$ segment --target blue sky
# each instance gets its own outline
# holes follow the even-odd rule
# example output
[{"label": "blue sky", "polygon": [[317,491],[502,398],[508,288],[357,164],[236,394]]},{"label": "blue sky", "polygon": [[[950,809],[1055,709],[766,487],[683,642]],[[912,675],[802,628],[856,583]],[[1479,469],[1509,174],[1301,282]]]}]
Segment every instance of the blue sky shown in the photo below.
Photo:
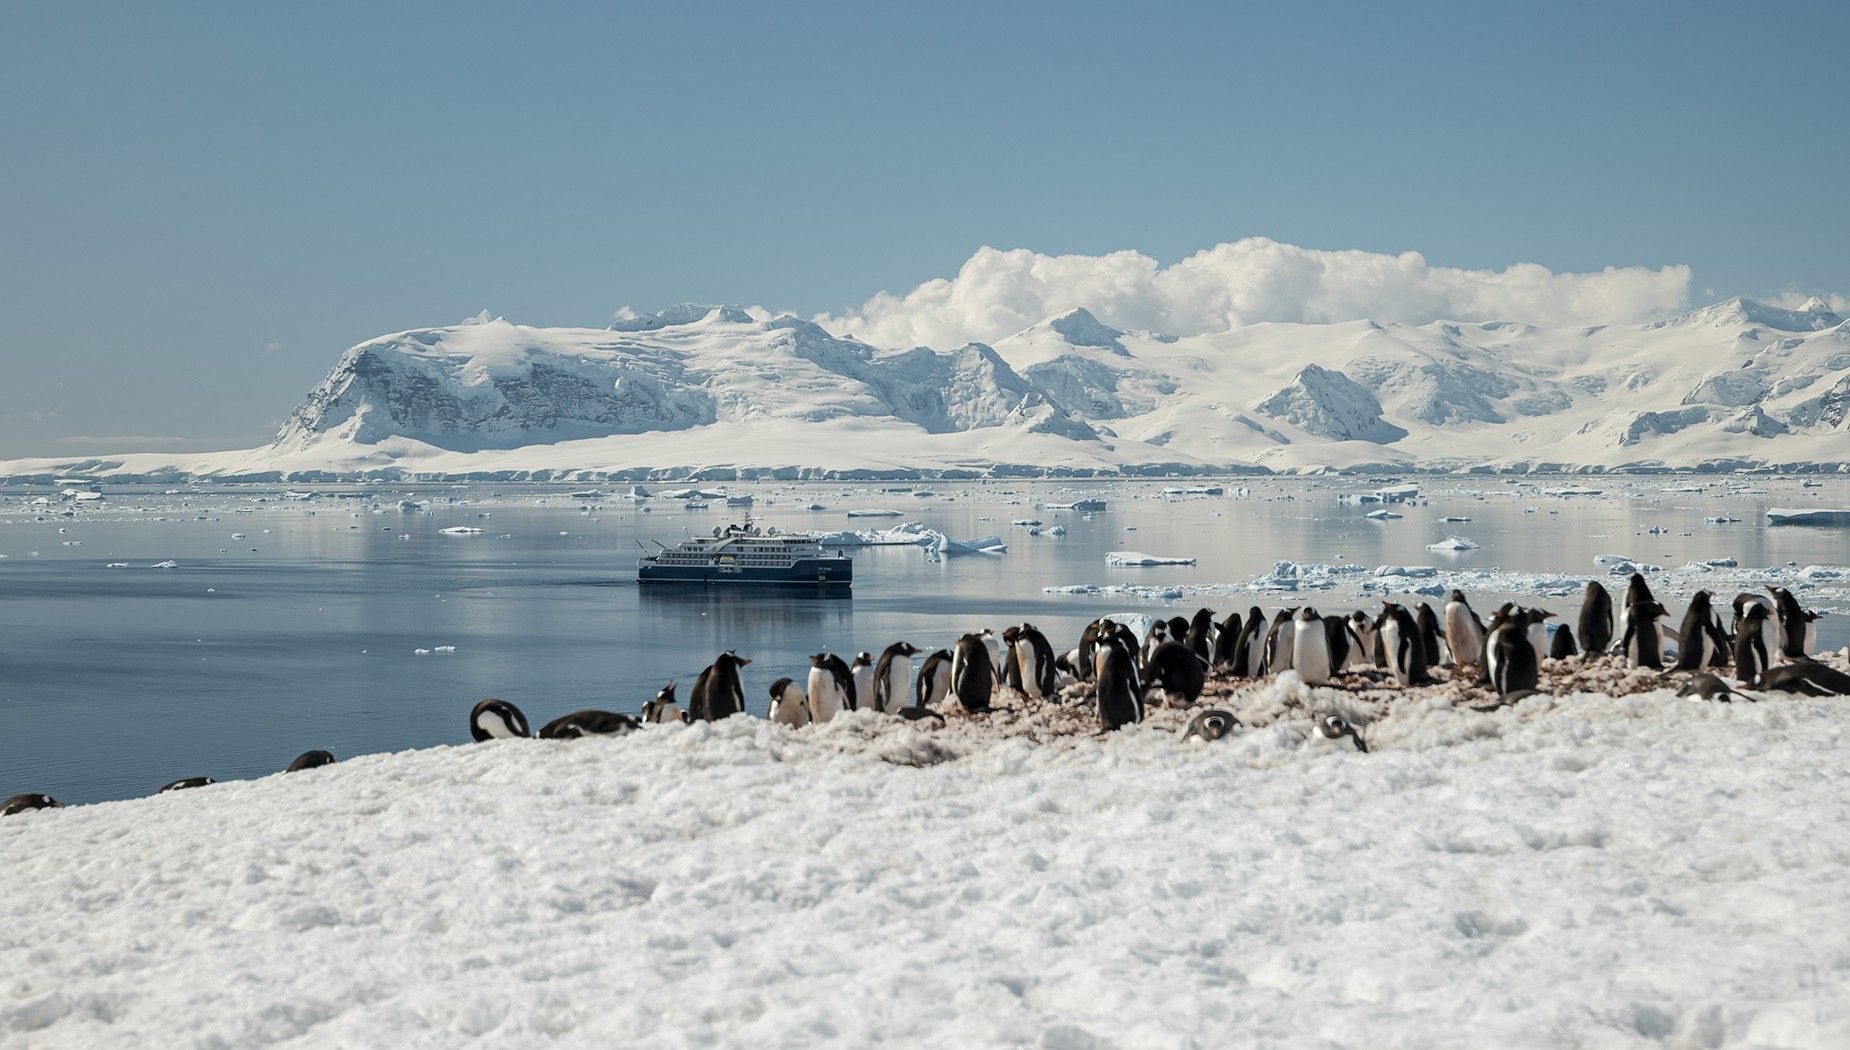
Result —
[{"label": "blue sky", "polygon": [[1422,253],[1433,265],[1491,270],[1530,261],[1560,272],[1688,264],[1690,298],[1850,292],[1845,6],[1577,5],[1293,5],[679,4],[648,8],[535,4],[100,5],[7,5],[0,18],[0,456],[257,444],[348,344],[386,331],[454,321],[485,307],[527,323],[604,324],[619,306],[647,309],[690,298],[844,314],[874,295],[953,275],[981,245],[1083,255],[1133,248],[1166,265],[1220,243],[1258,235],[1313,248]]}]

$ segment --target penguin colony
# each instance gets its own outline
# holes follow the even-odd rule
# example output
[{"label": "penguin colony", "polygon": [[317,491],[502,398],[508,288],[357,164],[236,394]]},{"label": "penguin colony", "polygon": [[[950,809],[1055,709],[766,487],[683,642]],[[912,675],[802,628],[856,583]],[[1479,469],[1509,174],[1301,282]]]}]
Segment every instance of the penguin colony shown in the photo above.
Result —
[{"label": "penguin colony", "polygon": [[[1733,596],[1726,621],[1708,591],[1695,593],[1675,631],[1643,575],[1634,573],[1617,608],[1600,581],[1587,584],[1575,624],[1547,628],[1553,612],[1505,602],[1485,621],[1460,590],[1452,590],[1441,611],[1424,602],[1414,609],[1386,601],[1378,614],[1324,615],[1311,606],[1277,610],[1270,618],[1257,606],[1219,618],[1205,607],[1190,618],[1159,619],[1141,639],[1126,625],[1104,617],[1085,626],[1075,647],[1057,655],[1045,634],[1029,623],[970,633],[928,654],[906,640],[844,660],[830,651],[814,654],[804,678],[781,677],[772,682],[762,712],[773,723],[797,728],[862,709],[909,720],[944,722],[948,711],[979,717],[1007,709],[1002,703],[1087,705],[1101,734],[1143,721],[1149,704],[1194,708],[1212,681],[1250,682],[1290,673],[1306,685],[1365,690],[1435,684],[1435,672],[1495,694],[1488,711],[1539,694],[1543,661],[1566,667],[1618,660],[1635,673],[1679,674],[1678,696],[1717,702],[1759,699],[1746,691],[1850,697],[1850,675],[1814,658],[1818,612],[1806,610],[1785,587]],[[591,709],[570,712],[542,725],[537,734],[520,708],[500,698],[481,699],[469,713],[468,729],[475,742],[532,737],[559,740],[628,734],[651,724],[717,721],[749,710],[741,670],[753,661],[727,650],[697,676],[685,709],[676,700],[677,682],[669,682],[634,715]],[[1309,744],[1368,752],[1362,726],[1339,712],[1312,711]],[[1212,742],[1243,728],[1231,711],[1210,707],[1197,711],[1181,732],[1186,740]],[[0,802],[0,817],[62,806],[50,795],[26,792]],[[284,770],[292,774],[336,763],[333,754],[317,748],[298,756]],[[210,776],[189,776],[159,787],[156,795],[216,784]]]}]

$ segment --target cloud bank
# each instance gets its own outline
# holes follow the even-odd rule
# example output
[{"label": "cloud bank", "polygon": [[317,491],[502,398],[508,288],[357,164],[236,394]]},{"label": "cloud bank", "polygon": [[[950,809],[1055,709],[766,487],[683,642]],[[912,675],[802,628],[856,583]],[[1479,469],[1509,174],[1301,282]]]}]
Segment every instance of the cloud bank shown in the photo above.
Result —
[{"label": "cloud bank", "polygon": [[1510,321],[1546,326],[1635,323],[1660,318],[1685,306],[1691,273],[1687,266],[1607,268],[1595,273],[1556,273],[1536,264],[1519,264],[1497,271],[1431,266],[1422,255],[1308,249],[1261,238],[1249,238],[1208,249],[1167,267],[1136,251],[1060,256],[984,247],[971,256],[953,278],[931,280],[904,294],[880,293],[854,310],[814,317],[823,327],[883,346],[953,346],[969,341],[993,341],[1076,307],[1087,307],[1104,323],[1123,329],[1192,335],[1266,321],[1323,323],[1363,319],[1418,324],[1439,320]]}]

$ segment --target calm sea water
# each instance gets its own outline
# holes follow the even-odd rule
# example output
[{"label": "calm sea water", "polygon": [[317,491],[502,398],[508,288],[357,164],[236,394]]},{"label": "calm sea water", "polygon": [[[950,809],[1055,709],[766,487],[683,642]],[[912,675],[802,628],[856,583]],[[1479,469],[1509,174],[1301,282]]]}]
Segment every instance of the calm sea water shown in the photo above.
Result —
[{"label": "calm sea water", "polygon": [[[791,595],[640,591],[633,581],[637,542],[674,541],[727,520],[728,508],[687,511],[678,500],[608,501],[589,510],[563,486],[324,487],[315,502],[281,501],[279,489],[110,490],[103,506],[62,517],[63,505],[32,506],[44,490],[0,489],[0,775],[0,794],[44,790],[69,803],[139,796],[178,776],[253,777],[276,771],[303,750],[322,746],[341,756],[467,741],[466,712],[490,694],[519,703],[536,723],[587,705],[634,712],[665,680],[679,680],[683,701],[696,674],[725,647],[749,657],[748,702],[758,713],[771,680],[805,673],[810,652],[878,650],[900,638],[933,649],[972,629],[1032,620],[1065,648],[1087,620],[1137,602],[1042,594],[1047,584],[1242,582],[1283,560],[1483,566],[1593,574],[1593,555],[1616,552],[1666,565],[1730,555],[1745,565],[1850,563],[1850,530],[1763,527],[1766,506],[1850,506],[1850,483],[1769,479],[1549,479],[1514,484],[1488,479],[1421,479],[1429,505],[1398,508],[1404,519],[1377,522],[1335,497],[1379,484],[1355,479],[1234,480],[1225,496],[1158,500],[1163,484],[930,483],[931,496],[867,486],[729,485],[756,496],[755,520],[784,527],[834,529],[918,520],[958,538],[1002,534],[1010,553],[930,562],[918,548],[858,549],[852,600]],[[1198,566],[1107,569],[1107,550],[1196,557]],[[1037,507],[1086,495],[1107,499],[1109,510],[1089,517]],[[1455,532],[1482,545],[1460,556],[1429,553],[1424,546]],[[1065,537],[1030,537],[1015,518],[1066,525]],[[1824,620],[1821,642],[1842,646],[1850,626],[1842,615]],[[903,518],[849,522],[845,510],[891,506]],[[1599,496],[1559,498],[1542,491],[1574,485],[1602,488]],[[433,501],[427,514],[400,511],[405,496]],[[472,537],[440,533],[459,524],[487,530]],[[1473,595],[1481,608],[1505,595]],[[1724,513],[1742,524],[1704,523]]]}]

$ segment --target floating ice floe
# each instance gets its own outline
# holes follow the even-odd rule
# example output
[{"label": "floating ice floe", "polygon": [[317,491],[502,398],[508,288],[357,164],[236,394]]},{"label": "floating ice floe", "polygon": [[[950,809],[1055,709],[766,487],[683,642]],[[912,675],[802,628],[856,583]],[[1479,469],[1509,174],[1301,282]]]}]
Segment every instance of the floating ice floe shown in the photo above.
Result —
[{"label": "floating ice floe", "polygon": [[1030,519],[1016,519],[1012,520],[1011,524],[1016,526],[1029,527],[1037,527],[1043,525],[1040,519]]},{"label": "floating ice floe", "polygon": [[902,512],[894,509],[878,508],[863,508],[859,509],[852,509],[846,512],[847,518],[869,518],[898,517],[902,516]]},{"label": "floating ice floe", "polygon": [[1786,509],[1772,508],[1766,511],[1769,525],[1850,525],[1850,509]]},{"label": "floating ice floe", "polygon": [[815,540],[828,547],[869,546],[889,546],[919,545],[931,542],[933,537],[940,534],[917,521],[911,521],[885,529],[870,529],[826,532],[818,531],[798,531],[789,534]]},{"label": "floating ice floe", "polygon": [[1704,523],[1715,524],[1740,523],[1742,519],[1725,515],[1705,517]]},{"label": "floating ice floe", "polygon": [[1479,549],[1479,544],[1471,540],[1456,536],[1449,536],[1445,539],[1427,546],[1426,549],[1430,551],[1449,552],[1458,552]]},{"label": "floating ice floe", "polygon": [[1143,567],[1173,565],[1197,565],[1197,559],[1190,557],[1171,557],[1157,556],[1134,551],[1111,551],[1106,554],[1105,559],[1108,565],[1122,567]]},{"label": "floating ice floe", "polygon": [[1392,520],[1403,519],[1404,515],[1397,512],[1381,509],[1368,512],[1363,516],[1367,519],[1376,520]]},{"label": "floating ice floe", "polygon": [[1436,576],[1439,570],[1433,566],[1415,566],[1383,565],[1375,568],[1372,574],[1377,577],[1415,577],[1422,578]]},{"label": "floating ice floe", "polygon": [[[131,567],[129,562],[112,562],[111,563],[107,563],[105,567],[111,569],[118,569]],[[4,558],[6,555],[0,555],[0,558]]]},{"label": "floating ice floe", "polygon": [[178,562],[173,560],[167,560],[161,562],[155,563],[149,566],[150,568],[161,569],[173,569],[178,567]]},{"label": "floating ice floe", "polygon": [[400,510],[406,512],[417,512],[427,510],[431,504],[429,500],[402,499],[398,505]]},{"label": "floating ice floe", "polygon": [[998,535],[969,540],[955,540],[942,533],[935,532],[930,535],[925,544],[928,550],[939,556],[947,556],[967,554],[987,554],[996,555],[1005,554],[1008,548]]},{"label": "floating ice floe", "polygon": [[478,527],[468,526],[451,526],[439,530],[440,534],[462,536],[483,534],[486,530]]},{"label": "floating ice floe", "polygon": [[1053,536],[1063,536],[1068,533],[1064,525],[1055,525],[1046,530],[1046,535]]},{"label": "floating ice floe", "polygon": [[1096,512],[1103,512],[1106,508],[1106,501],[1099,499],[1083,499],[1066,503],[1059,503],[1051,502],[1042,504],[1043,509],[1054,510],[1070,510],[1089,513]]}]

